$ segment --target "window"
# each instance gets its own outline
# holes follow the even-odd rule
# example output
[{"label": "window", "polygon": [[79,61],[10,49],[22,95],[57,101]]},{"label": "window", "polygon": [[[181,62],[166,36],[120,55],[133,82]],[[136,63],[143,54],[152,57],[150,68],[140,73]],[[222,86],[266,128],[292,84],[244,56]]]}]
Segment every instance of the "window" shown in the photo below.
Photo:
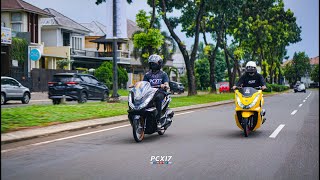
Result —
[{"label": "window", "polygon": [[21,23],[12,23],[12,30],[14,31],[21,32]]},{"label": "window", "polygon": [[72,37],[72,48],[79,50],[82,50],[82,38],[78,37]]},{"label": "window", "polygon": [[90,77],[91,79],[91,83],[94,84],[98,84],[99,82],[99,81],[92,77]]},{"label": "window", "polygon": [[87,76],[81,76],[81,77],[85,82],[90,83],[91,83],[91,79]]},{"label": "window", "polygon": [[14,22],[18,22],[16,21],[21,22],[22,21],[22,17],[21,13],[12,13],[11,16],[11,21]]},{"label": "window", "polygon": [[21,32],[22,22],[22,17],[21,13],[12,13],[11,16],[11,20],[12,30],[14,31]]},{"label": "window", "polygon": [[63,32],[63,46],[70,46],[70,33]]},{"label": "window", "polygon": [[15,80],[10,79],[6,80],[8,81],[8,85],[9,84],[12,86],[19,86],[19,82],[18,84]]}]

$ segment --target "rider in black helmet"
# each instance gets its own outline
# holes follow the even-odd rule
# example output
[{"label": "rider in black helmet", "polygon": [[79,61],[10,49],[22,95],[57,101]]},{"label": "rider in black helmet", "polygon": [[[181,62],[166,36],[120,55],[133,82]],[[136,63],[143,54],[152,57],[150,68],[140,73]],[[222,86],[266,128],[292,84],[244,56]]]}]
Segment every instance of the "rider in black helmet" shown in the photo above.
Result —
[{"label": "rider in black helmet", "polygon": [[163,62],[162,58],[158,55],[154,54],[149,57],[148,61],[150,69],[145,75],[143,81],[148,81],[151,85],[152,86],[160,86],[160,90],[158,92],[155,96],[154,100],[156,105],[157,113],[156,117],[157,127],[159,130],[161,127],[160,119],[161,117],[161,110],[162,102],[165,97],[165,92],[169,87],[169,79],[167,74],[163,71],[161,69]]}]

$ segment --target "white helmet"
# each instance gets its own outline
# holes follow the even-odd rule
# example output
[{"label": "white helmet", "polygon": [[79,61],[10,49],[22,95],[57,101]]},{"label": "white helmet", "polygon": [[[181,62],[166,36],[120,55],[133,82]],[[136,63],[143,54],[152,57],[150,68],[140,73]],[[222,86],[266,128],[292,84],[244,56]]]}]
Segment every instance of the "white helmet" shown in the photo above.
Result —
[{"label": "white helmet", "polygon": [[248,63],[247,61],[246,68],[247,69],[245,69],[247,73],[256,73],[257,72],[256,63],[253,61],[249,61]]}]

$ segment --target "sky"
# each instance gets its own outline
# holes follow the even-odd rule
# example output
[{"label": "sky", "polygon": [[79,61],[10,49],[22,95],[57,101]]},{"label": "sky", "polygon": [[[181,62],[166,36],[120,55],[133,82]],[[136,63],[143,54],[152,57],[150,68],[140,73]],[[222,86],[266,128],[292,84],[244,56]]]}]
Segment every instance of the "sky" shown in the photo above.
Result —
[{"label": "sky", "polygon": [[[297,19],[297,24],[302,27],[302,31],[301,35],[302,41],[295,44],[292,44],[287,47],[289,59],[292,59],[294,52],[305,52],[310,58],[314,57],[319,56],[319,0],[284,0],[285,6],[285,10],[290,9],[294,14]],[[105,0],[108,2],[97,5],[95,3],[96,0],[23,0],[38,7],[43,9],[46,8],[51,8],[80,23],[89,23],[93,21],[97,21],[106,25],[107,20],[107,14],[106,10],[107,4],[113,2],[110,0]],[[135,17],[138,12],[142,9],[148,12],[152,9],[147,5],[146,0],[134,0],[132,4],[127,4],[125,8],[126,8],[127,18],[131,20],[135,21]],[[181,39],[183,41],[186,43],[189,49],[194,42],[194,38],[187,38],[183,32],[181,32],[181,27],[178,27],[175,31]],[[162,23],[162,30],[168,31],[164,23]],[[178,15],[180,13],[175,11],[174,15]]]}]

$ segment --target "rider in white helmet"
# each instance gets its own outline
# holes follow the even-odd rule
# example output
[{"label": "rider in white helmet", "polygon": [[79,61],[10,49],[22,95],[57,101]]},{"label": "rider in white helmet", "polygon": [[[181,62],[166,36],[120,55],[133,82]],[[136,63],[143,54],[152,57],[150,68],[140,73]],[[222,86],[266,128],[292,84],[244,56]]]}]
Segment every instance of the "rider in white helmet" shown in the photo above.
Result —
[{"label": "rider in white helmet", "polygon": [[254,61],[250,61],[248,62],[247,62],[245,70],[246,73],[240,77],[239,81],[237,82],[235,86],[233,86],[233,89],[240,86],[247,87],[253,87],[253,88],[261,86],[262,90],[266,89],[266,84],[265,80],[262,75],[257,72],[256,64]]},{"label": "rider in white helmet", "polygon": [[161,127],[160,116],[161,118],[161,110],[162,102],[165,97],[165,92],[169,87],[169,78],[166,72],[162,71],[161,68],[163,64],[163,60],[162,60],[161,56],[157,55],[158,54],[154,54],[150,56],[148,60],[150,71],[146,73],[143,79],[143,81],[148,81],[151,85],[152,86],[160,87],[160,91],[157,91],[157,94],[156,94],[154,99],[156,107],[158,113],[156,115],[157,128],[160,129]]},{"label": "rider in white helmet", "polygon": [[[263,90],[266,89],[266,84],[265,80],[263,76],[257,72],[256,64],[254,61],[250,61],[246,63],[245,74],[241,76],[239,80],[233,88],[234,89],[237,87],[253,87],[253,88],[261,86],[262,91]],[[265,115],[265,109],[263,109],[261,113],[261,114]],[[267,118],[264,118],[262,123],[264,123],[266,119]]]}]

